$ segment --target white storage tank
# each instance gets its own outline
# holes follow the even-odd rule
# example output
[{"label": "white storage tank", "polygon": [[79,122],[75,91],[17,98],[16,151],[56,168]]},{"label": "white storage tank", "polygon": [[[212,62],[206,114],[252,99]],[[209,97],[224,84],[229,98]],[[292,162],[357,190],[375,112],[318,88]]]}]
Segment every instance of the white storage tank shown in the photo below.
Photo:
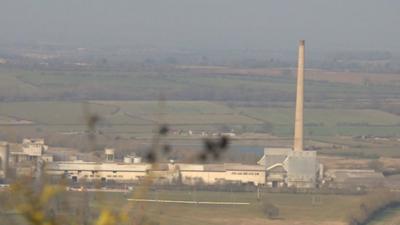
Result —
[{"label": "white storage tank", "polygon": [[133,163],[133,158],[130,156],[125,156],[124,159],[124,163],[131,164]]},{"label": "white storage tank", "polygon": [[133,163],[137,164],[135,163],[141,163],[142,162],[142,158],[140,157],[134,157],[133,159]]}]

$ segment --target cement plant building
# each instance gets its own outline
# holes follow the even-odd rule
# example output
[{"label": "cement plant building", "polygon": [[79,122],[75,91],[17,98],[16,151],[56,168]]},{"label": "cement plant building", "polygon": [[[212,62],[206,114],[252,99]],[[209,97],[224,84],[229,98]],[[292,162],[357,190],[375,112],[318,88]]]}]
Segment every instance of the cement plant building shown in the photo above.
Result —
[{"label": "cement plant building", "polygon": [[305,45],[304,41],[300,41],[299,50],[297,76],[297,86],[295,119],[294,142],[293,148],[266,148],[263,157],[259,160],[258,165],[230,164],[180,164],[182,163],[158,165],[157,169],[153,169],[151,164],[141,163],[120,163],[112,162],[114,158],[113,153],[110,149],[106,149],[107,162],[101,163],[94,163],[77,161],[75,162],[58,162],[50,163],[47,168],[47,172],[52,175],[63,175],[69,177],[74,180],[90,180],[99,179],[104,181],[109,180],[113,180],[121,182],[134,182],[139,181],[149,174],[153,174],[159,182],[163,182],[168,183],[178,181],[184,184],[192,185],[199,184],[250,183],[256,185],[266,185],[272,187],[285,187],[316,188],[318,183],[319,173],[322,177],[322,167],[317,161],[317,155],[315,151],[303,151],[303,116],[304,94],[304,73]]},{"label": "cement plant building", "polygon": [[295,111],[294,142],[293,149],[289,148],[266,148],[264,151],[264,155],[258,164],[264,166],[266,170],[266,175],[267,185],[273,187],[281,187],[285,186],[289,187],[310,188],[317,188],[318,178],[322,178],[323,172],[323,167],[317,161],[317,155],[316,151],[304,151],[303,145],[304,107],[304,74],[305,52],[305,41],[301,40],[299,44],[297,76],[296,106]]},{"label": "cement plant building", "polygon": [[[323,173],[323,168],[317,161],[317,153],[313,151],[303,151],[303,116],[304,94],[304,74],[305,42],[300,40],[297,75],[297,88],[295,118],[294,141],[293,148],[266,148],[264,154],[257,165],[233,164],[202,164],[166,163],[155,166],[149,163],[142,163],[140,158],[128,157],[122,162],[115,162],[114,149],[105,149],[106,158],[105,162],[88,162],[76,160],[72,161],[53,161],[52,157],[46,157],[47,146],[40,140],[24,140],[22,152],[11,153],[12,161],[35,161],[39,159],[46,162],[45,172],[51,176],[68,178],[76,182],[98,180],[130,183],[131,182],[139,182],[151,174],[158,182],[165,183],[177,182],[189,185],[204,184],[216,184],[237,183],[259,185],[264,185],[272,187],[284,187],[315,188]],[[1,147],[0,156],[3,170],[7,171],[8,164],[4,163],[8,157],[8,147]]]}]

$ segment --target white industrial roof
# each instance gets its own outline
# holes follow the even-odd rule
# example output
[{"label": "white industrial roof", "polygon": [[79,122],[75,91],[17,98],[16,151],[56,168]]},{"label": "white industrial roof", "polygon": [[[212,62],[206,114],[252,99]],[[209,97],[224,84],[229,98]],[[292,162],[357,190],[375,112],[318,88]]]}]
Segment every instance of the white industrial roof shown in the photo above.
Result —
[{"label": "white industrial roof", "polygon": [[69,170],[73,170],[94,171],[99,170],[106,171],[104,170],[111,171],[145,171],[151,169],[151,164],[133,164],[111,163],[101,163],[76,161],[74,162],[61,162],[51,163],[47,164],[46,169],[51,170],[62,170],[60,171]]}]

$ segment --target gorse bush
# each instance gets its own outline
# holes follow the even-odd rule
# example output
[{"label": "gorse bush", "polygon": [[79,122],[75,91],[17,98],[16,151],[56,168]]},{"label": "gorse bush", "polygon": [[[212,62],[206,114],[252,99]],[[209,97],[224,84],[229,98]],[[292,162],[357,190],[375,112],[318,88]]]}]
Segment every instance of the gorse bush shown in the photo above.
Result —
[{"label": "gorse bush", "polygon": [[347,221],[349,225],[364,225],[371,221],[372,218],[386,209],[396,205],[400,205],[400,195],[393,193],[388,190],[378,190],[365,196],[360,203],[358,208],[353,209],[351,213],[350,213],[348,217],[348,221]]},{"label": "gorse bush", "polygon": [[262,208],[265,215],[270,219],[275,219],[279,218],[280,214],[280,211],[278,207],[271,203],[266,199],[264,199],[262,203]]}]

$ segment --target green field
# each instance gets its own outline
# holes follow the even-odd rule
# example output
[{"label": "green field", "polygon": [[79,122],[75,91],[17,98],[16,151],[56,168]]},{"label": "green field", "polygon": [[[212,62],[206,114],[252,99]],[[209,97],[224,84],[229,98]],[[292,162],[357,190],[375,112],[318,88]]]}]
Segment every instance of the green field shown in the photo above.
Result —
[{"label": "green field", "polygon": [[[189,139],[202,139],[200,135],[203,131],[209,133],[233,131],[239,134],[250,134],[245,137],[253,142],[249,145],[266,146],[274,145],[264,135],[259,143],[252,134],[259,133],[283,139],[289,143],[293,134],[295,82],[294,75],[286,72],[281,75],[271,74],[266,69],[264,74],[255,75],[222,74],[188,70],[160,69],[127,72],[113,71],[99,71],[91,69],[69,71],[65,70],[54,71],[50,70],[39,71],[0,67],[0,139],[18,142],[24,137],[45,137],[53,144],[63,143],[66,147],[69,139],[73,136],[82,135],[73,141],[78,147],[76,140],[87,136],[82,136],[88,129],[88,118],[94,114],[100,117],[96,127],[98,133],[106,135],[104,143],[109,143],[110,139],[118,138],[133,139],[148,139],[152,137],[157,126],[162,123],[169,124],[172,131],[183,131],[183,135],[169,134],[173,140]],[[350,146],[351,150],[383,155],[397,156],[398,143],[377,144],[353,141],[348,143],[340,137],[346,136],[350,137],[367,135],[376,136],[390,136],[395,141],[400,135],[400,116],[389,110],[397,107],[399,111],[398,98],[400,91],[398,84],[386,79],[368,86],[361,82],[346,82],[346,74],[340,74],[339,80],[332,76],[325,80],[324,74],[317,74],[319,80],[306,80],[305,85],[305,134],[307,140],[326,143],[327,145]],[[195,133],[191,138],[188,134],[189,129]],[[159,99],[166,99],[159,104]]]},{"label": "green field", "polygon": [[[88,196],[83,193],[66,193],[64,197],[68,199],[71,208],[81,208],[76,204],[81,204],[83,199],[88,199],[90,202],[91,211],[93,215],[105,208],[113,211],[118,212],[127,207],[133,207],[131,217],[143,213],[155,224],[166,225],[174,225],[233,224],[240,223],[252,225],[253,224],[293,224],[296,220],[300,225],[313,224],[325,224],[325,222],[336,222],[338,225],[345,221],[352,207],[357,206],[362,196],[320,195],[322,196],[298,194],[261,194],[262,201],[258,201],[256,197],[256,193],[230,192],[188,191],[152,191],[142,198],[153,199],[194,201],[233,202],[247,202],[251,205],[236,206],[222,205],[207,205],[164,203],[133,203],[126,200],[129,196],[123,194],[113,193],[100,193],[96,194],[92,193]],[[279,220],[269,220],[263,211],[262,203],[265,200],[279,208]]]},{"label": "green field", "polygon": [[[226,74],[204,73],[193,71],[171,70],[139,71],[128,72],[91,70],[55,71],[48,70],[44,71],[27,70],[12,68],[0,68],[0,98],[7,100],[22,100],[55,99],[59,100],[74,99],[81,99],[116,100],[120,99],[139,100],[157,100],[161,96],[171,100],[237,101],[258,101],[269,102],[284,101],[288,102],[293,101],[295,90],[295,80],[293,74],[272,75],[266,69],[265,74],[261,76]],[[329,100],[354,103],[369,101],[373,99],[380,100],[397,98],[400,93],[398,84],[387,79],[370,86],[349,82],[336,82],[324,80],[324,75],[320,76],[321,80],[308,80],[306,75],[305,97],[307,102],[320,103],[325,103]]]},{"label": "green field", "polygon": [[58,125],[62,124],[69,125],[85,125],[85,118],[86,114],[92,113],[102,115],[107,115],[112,113],[117,108],[110,106],[105,106],[98,104],[90,104],[75,102],[56,102],[53,101],[49,102],[14,102],[0,103],[0,115],[31,121],[38,124]]},{"label": "green field", "polygon": [[[269,132],[278,136],[291,136],[293,131],[293,108],[229,107],[225,104],[220,102],[192,101],[169,101],[162,103],[155,101],[96,101],[87,103],[62,101],[52,102],[41,102],[6,102],[0,103],[0,116],[8,119],[25,120],[34,123],[25,126],[41,126],[47,129],[62,132],[81,131],[85,129],[88,115],[96,114],[101,117],[100,125],[105,132],[116,133],[138,133],[149,134],[156,125],[162,123],[170,124],[172,128],[197,131],[217,131],[222,127],[230,127],[241,132],[250,132],[254,131]],[[377,110],[367,109],[305,109],[305,119],[306,133],[309,137],[318,136],[354,136],[361,135],[400,136],[400,131],[398,127],[400,123],[400,116]],[[270,130],[261,130],[264,123],[272,124]],[[24,126],[18,123],[18,127]],[[5,125],[9,126],[9,121]]]},{"label": "green field", "polygon": [[[304,120],[306,133],[310,136],[325,136],[346,135],[350,136],[363,135],[399,136],[398,128],[400,123],[400,116],[378,110],[366,109],[322,109],[314,108],[312,109],[305,109]],[[293,128],[293,108],[270,108],[249,107],[245,108],[238,108],[242,114],[247,115],[271,123],[275,126],[274,132],[279,135],[291,135]]]},{"label": "green field", "polygon": [[[285,140],[285,145],[290,144],[293,131],[293,108],[273,107],[238,107],[229,105],[222,102],[194,101],[168,101],[161,103],[154,101],[94,101],[84,102],[58,101],[44,101],[34,102],[0,102],[0,135],[4,140],[18,141],[22,138],[36,136],[45,138],[54,145],[61,143],[65,146],[80,147],[79,140],[86,137],[85,131],[89,130],[87,118],[91,115],[98,115],[100,119],[96,127],[97,132],[105,135],[104,143],[110,143],[108,139],[119,136],[128,139],[149,139],[154,135],[154,131],[159,124],[168,124],[173,132],[167,137],[171,139],[171,144],[175,144],[180,140],[193,140],[187,146],[199,145],[202,132],[212,133],[233,130],[238,133],[237,139],[233,143],[237,145],[266,146],[272,146],[276,144],[264,138],[259,139],[253,133],[267,133]],[[397,139],[387,141],[375,141],[355,140],[350,137],[365,135],[400,137],[399,125],[400,121],[400,116],[378,110],[366,109],[326,109],[316,108],[305,110],[305,134],[309,144],[347,146],[349,152],[327,149],[329,154],[366,157],[386,156],[399,157]],[[68,140],[74,137],[74,145],[68,145]],[[191,136],[187,135],[189,130],[195,133]],[[180,130],[184,133],[176,134]],[[52,137],[55,141],[51,142]]]},{"label": "green field", "polygon": [[[157,220],[166,222],[161,224],[231,224],[237,221],[242,221],[247,224],[251,224],[258,220],[264,221],[264,223],[271,223],[263,213],[261,203],[256,200],[255,193],[216,193],[204,192],[188,193],[184,195],[174,192],[162,192],[157,195],[161,199],[183,199],[201,201],[227,201],[250,202],[250,206],[200,206],[168,205],[158,203],[146,204],[151,210],[148,211],[150,217],[159,219]],[[294,221],[299,221],[311,223],[327,221],[342,221],[346,219],[346,213],[342,209],[358,203],[359,197],[327,196],[321,196],[321,202],[317,204],[312,203],[313,196],[309,195],[275,194],[267,194],[262,196],[280,209],[280,216],[283,220],[283,224],[290,224]],[[336,204],[331,204],[333,200]],[[159,212],[163,212],[160,216]]]}]

